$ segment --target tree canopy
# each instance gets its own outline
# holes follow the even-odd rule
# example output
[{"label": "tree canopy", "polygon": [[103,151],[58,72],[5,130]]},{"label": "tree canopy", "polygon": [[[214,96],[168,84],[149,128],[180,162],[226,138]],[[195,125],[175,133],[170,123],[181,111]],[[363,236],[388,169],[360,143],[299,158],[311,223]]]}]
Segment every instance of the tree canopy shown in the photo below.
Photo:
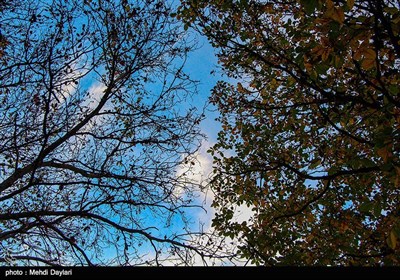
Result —
[{"label": "tree canopy", "polygon": [[185,164],[197,149],[202,138],[198,126],[203,114],[195,109],[176,105],[184,103],[196,90],[196,84],[183,71],[186,55],[193,47],[180,23],[169,15],[173,12],[172,2],[140,0],[105,1],[101,0],[59,0],[47,1],[27,0],[23,1],[0,1],[0,263],[4,265],[131,265],[144,263],[157,264],[166,256],[173,256],[177,263],[188,263],[190,255],[186,249],[201,253],[187,234],[189,226],[185,217],[185,207],[194,207],[195,192],[193,185],[184,177]]},{"label": "tree canopy", "polygon": [[[272,265],[400,265],[400,164],[399,160],[400,114],[399,84],[400,80],[400,1],[382,0],[302,0],[298,1],[184,0],[177,16],[206,36],[218,51],[219,61],[229,79],[219,82],[213,90],[211,100],[219,109],[222,126],[217,143],[210,151],[214,157],[214,174],[210,185],[215,193],[214,207],[217,211],[213,224],[220,234],[236,238],[241,242],[240,253],[257,264]],[[234,208],[243,204],[253,208],[251,221],[239,223],[234,220]]]}]

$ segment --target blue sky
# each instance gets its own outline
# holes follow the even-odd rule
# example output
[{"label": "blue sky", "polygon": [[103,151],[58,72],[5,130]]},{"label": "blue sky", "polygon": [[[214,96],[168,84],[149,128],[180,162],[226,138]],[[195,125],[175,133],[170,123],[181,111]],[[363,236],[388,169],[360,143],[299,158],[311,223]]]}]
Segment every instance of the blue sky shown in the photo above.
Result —
[{"label": "blue sky", "polygon": [[[198,95],[194,96],[193,101],[200,108],[206,104],[211,94],[211,90],[215,86],[216,82],[222,78],[218,71],[218,60],[215,54],[215,50],[209,43],[207,38],[196,33],[196,38],[198,42],[198,48],[189,54],[185,69],[192,79],[199,81]],[[216,109],[210,104],[209,104],[206,111],[206,117],[201,124],[202,131],[207,134],[209,142],[215,142],[217,134],[220,128],[220,123],[214,120],[218,115]]]}]

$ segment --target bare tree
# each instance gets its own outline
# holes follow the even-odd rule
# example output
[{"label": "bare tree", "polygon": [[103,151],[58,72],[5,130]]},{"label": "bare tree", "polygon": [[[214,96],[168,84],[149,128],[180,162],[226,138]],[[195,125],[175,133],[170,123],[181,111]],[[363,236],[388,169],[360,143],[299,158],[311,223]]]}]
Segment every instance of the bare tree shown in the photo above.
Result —
[{"label": "bare tree", "polygon": [[[103,0],[25,0],[6,5],[2,2],[0,14],[1,46],[0,65],[0,261],[4,266],[13,263],[20,265],[40,264],[57,265],[131,265],[158,259],[168,251],[179,255],[186,263],[188,254],[183,253],[188,248],[203,255],[190,241],[182,227],[188,227],[184,208],[194,206],[194,188],[177,171],[193,154],[199,146],[201,135],[197,125],[203,116],[195,110],[181,105],[196,89],[196,84],[182,71],[186,56],[192,47],[180,25],[171,17],[172,5],[160,0],[107,1]],[[164,230],[171,225],[180,230]],[[142,254],[151,249],[148,257]]]}]

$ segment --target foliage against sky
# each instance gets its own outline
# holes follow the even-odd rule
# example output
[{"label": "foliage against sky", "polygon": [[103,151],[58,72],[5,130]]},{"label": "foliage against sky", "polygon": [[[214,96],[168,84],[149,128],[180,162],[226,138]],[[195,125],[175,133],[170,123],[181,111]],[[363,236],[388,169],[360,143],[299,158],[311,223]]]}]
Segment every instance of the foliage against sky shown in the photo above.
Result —
[{"label": "foliage against sky", "polygon": [[[240,0],[188,0],[183,2],[177,17],[207,36],[218,52],[219,61],[228,76],[240,83],[219,82],[213,91],[211,100],[218,107],[223,128],[219,134],[218,143],[210,150],[214,157],[214,175],[211,186],[216,196],[213,205],[217,211],[213,224],[221,234],[237,238],[244,243],[239,253],[257,264],[322,265],[354,265],[399,264],[400,222],[399,188],[400,184],[399,140],[400,118],[399,84],[400,80],[400,1],[380,0],[359,1],[353,0],[248,1]],[[234,208],[243,203],[253,208],[254,214],[250,222],[236,223],[233,218]]]}]

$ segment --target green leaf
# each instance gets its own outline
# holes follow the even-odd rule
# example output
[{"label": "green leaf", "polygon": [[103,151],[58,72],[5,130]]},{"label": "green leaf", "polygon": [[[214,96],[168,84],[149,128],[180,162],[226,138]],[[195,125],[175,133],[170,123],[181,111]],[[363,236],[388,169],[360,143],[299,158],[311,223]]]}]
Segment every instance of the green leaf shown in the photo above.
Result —
[{"label": "green leaf", "polygon": [[318,75],[325,75],[329,68],[329,66],[325,64],[321,63],[320,63],[316,65],[315,66],[315,71],[316,71]]},{"label": "green leaf", "polygon": [[312,160],[309,166],[310,169],[314,169],[320,165],[321,164],[321,160],[319,158],[315,158],[317,159]]},{"label": "green leaf", "polygon": [[373,207],[372,211],[374,216],[378,218],[379,217],[381,216],[382,212],[382,208],[380,203],[375,203],[375,205]]},{"label": "green leaf", "polygon": [[306,13],[307,14],[309,15],[313,13],[317,6],[318,2],[315,0],[301,0],[301,4],[303,7]]},{"label": "green leaf", "polygon": [[366,202],[360,205],[359,210],[362,212],[366,213],[370,213],[374,206],[374,203],[370,201]]},{"label": "green leaf", "polygon": [[395,234],[397,238],[400,238],[400,224],[396,224],[393,228],[392,230]]}]

